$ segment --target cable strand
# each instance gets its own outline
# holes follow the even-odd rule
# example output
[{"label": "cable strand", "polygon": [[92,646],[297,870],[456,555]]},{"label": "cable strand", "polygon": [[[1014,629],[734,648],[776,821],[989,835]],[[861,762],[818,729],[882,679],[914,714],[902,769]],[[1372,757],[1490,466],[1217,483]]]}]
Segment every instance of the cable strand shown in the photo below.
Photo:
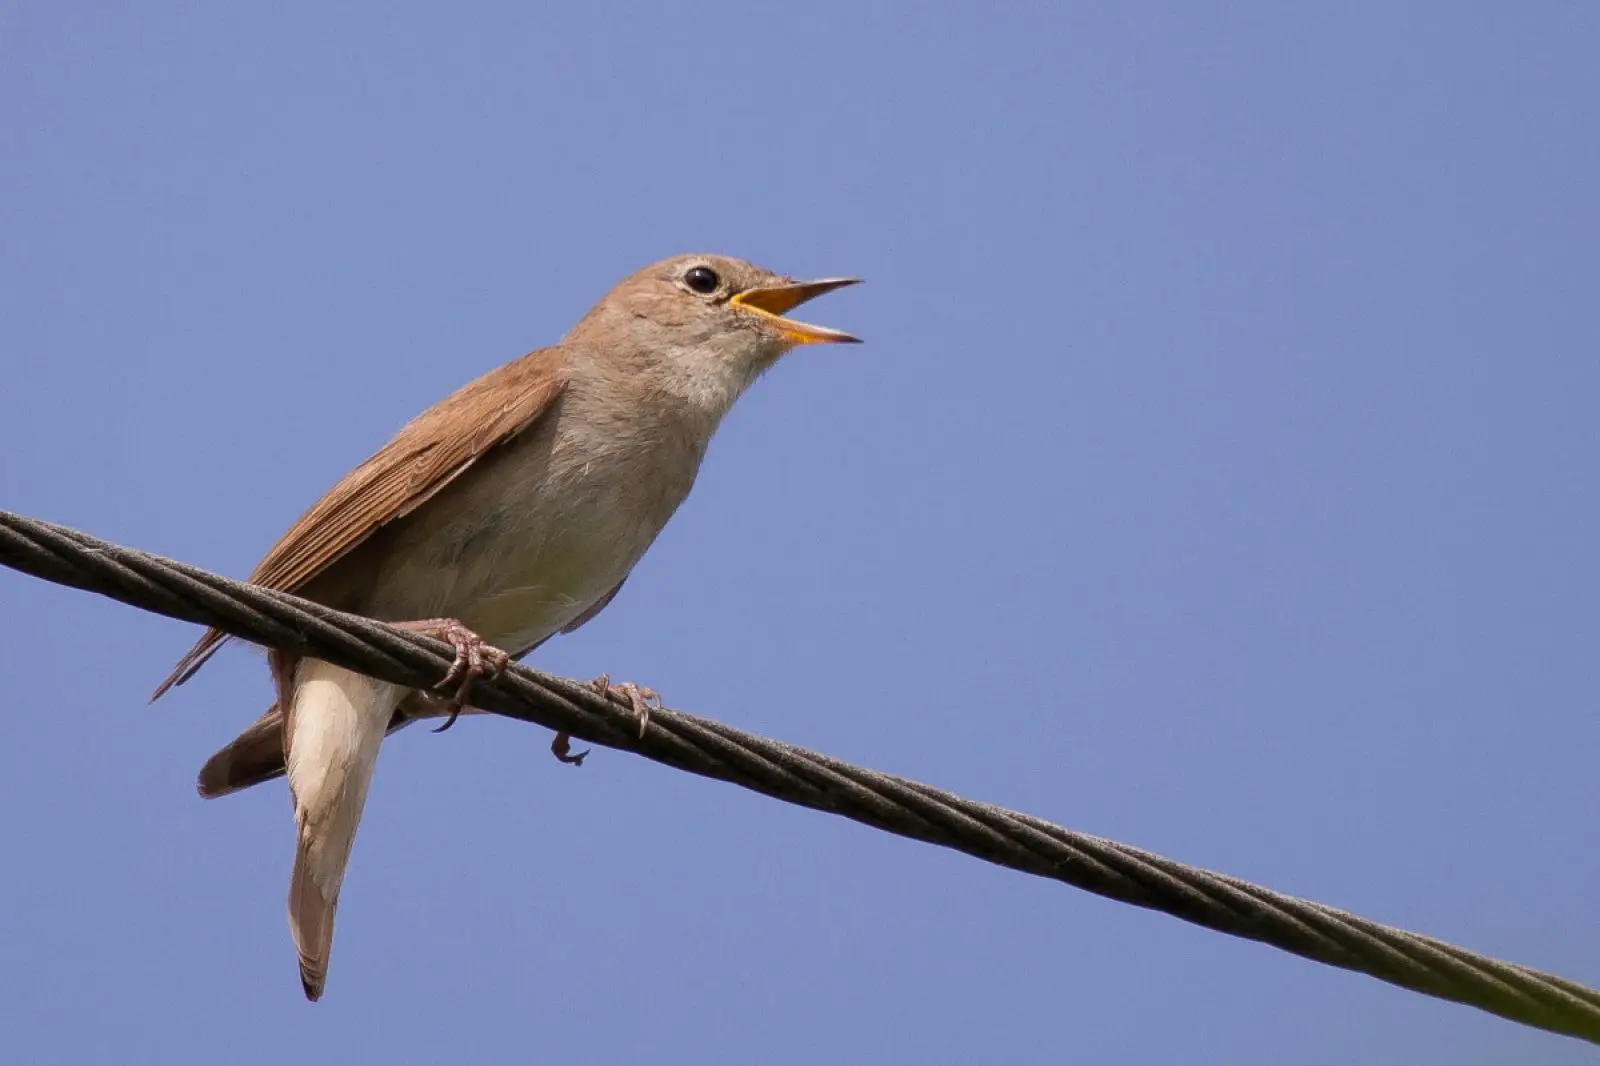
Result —
[{"label": "cable strand", "polygon": [[[1600,990],[1390,926],[997,806],[966,800],[928,785],[862,767],[682,712],[655,710],[643,739],[630,706],[578,683],[514,663],[500,678],[474,686],[474,707],[570,734],[586,742],[642,755],[659,763],[1065,884],[1442,999],[1462,1003],[1520,1023],[1600,1044]],[[0,510],[0,563],[36,577],[99,594],[168,617],[218,628],[236,638],[317,658],[412,688],[429,688],[448,670],[452,649],[441,641],[104,541],[54,524]]]}]

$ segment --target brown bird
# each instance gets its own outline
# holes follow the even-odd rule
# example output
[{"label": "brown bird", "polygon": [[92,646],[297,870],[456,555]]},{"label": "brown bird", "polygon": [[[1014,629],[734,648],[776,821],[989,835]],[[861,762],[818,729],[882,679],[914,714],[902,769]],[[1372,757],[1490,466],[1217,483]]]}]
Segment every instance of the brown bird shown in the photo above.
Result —
[{"label": "brown bird", "polygon": [[[339,893],[381,740],[413,719],[458,714],[473,678],[492,674],[557,633],[572,632],[605,608],[691,488],[710,439],[738,396],[789,349],[801,344],[857,341],[848,334],[783,318],[792,307],[857,280],[842,278],[797,282],[736,259],[692,254],[659,262],[623,280],[586,314],[558,345],[532,352],[475,380],[423,413],[313,505],[270,550],[249,580],[345,611],[405,625],[452,643],[458,654],[439,695],[416,692],[315,660],[268,652],[277,703],[204,766],[197,782],[202,797],[221,796],[287,773],[299,838],[287,906],[305,994],[316,1001],[324,988]],[[208,630],[151,698],[190,678],[228,638]],[[644,726],[646,689],[615,686],[632,700]],[[552,744],[558,757],[571,762],[565,735]]]}]

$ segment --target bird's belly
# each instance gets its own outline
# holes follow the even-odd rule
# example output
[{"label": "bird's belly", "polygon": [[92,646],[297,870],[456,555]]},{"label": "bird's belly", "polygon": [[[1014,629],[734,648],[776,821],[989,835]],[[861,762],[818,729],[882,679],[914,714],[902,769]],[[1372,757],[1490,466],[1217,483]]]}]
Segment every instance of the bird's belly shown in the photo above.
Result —
[{"label": "bird's belly", "polygon": [[543,539],[529,552],[527,542],[510,546],[497,565],[488,558],[464,565],[457,577],[457,594],[449,598],[444,614],[458,619],[491,642],[513,652],[536,645],[571,622],[621,582],[648,545],[624,545],[600,536],[586,537],[560,534]]},{"label": "bird's belly", "polygon": [[488,642],[515,653],[549,638],[613,590],[626,576],[653,541],[693,483],[694,464],[673,464],[680,469],[640,470],[640,464],[566,466],[537,446],[500,455],[495,466],[471,471],[394,530],[372,562],[379,571],[364,612],[390,621],[440,616],[457,619]]},{"label": "bird's belly", "polygon": [[581,520],[548,520],[537,530],[515,520],[490,521],[479,528],[442,535],[424,550],[393,557],[381,583],[382,602],[371,614],[388,618],[444,617],[457,619],[490,643],[513,652],[535,645],[564,627],[623,580],[653,538],[626,536]]}]

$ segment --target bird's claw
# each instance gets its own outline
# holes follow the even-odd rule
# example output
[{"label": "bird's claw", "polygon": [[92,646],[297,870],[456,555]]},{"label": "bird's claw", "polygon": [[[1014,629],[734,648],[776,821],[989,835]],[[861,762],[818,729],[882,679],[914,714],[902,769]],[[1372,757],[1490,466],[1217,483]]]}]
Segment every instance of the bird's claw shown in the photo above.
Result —
[{"label": "bird's claw", "polygon": [[580,766],[590,751],[586,750],[575,755],[571,754],[571,735],[563,731],[556,734],[551,745],[552,754],[562,763]]},{"label": "bird's claw", "polygon": [[447,714],[445,722],[432,732],[439,733],[448,730],[455,722],[466,705],[467,697],[474,682],[480,679],[493,680],[503,672],[510,658],[506,652],[486,643],[473,631],[455,619],[430,619],[426,621],[399,623],[403,626],[453,645],[455,653],[450,669],[434,688],[447,691],[456,686],[445,705]]},{"label": "bird's claw", "polygon": [[610,683],[609,674],[604,674],[589,683],[589,687],[606,698],[620,697],[628,701],[633,712],[639,721],[639,739],[644,738],[647,728],[652,704],[658,708],[663,706],[660,694],[652,689],[639,686],[630,682],[614,685]]},{"label": "bird's claw", "polygon": [[483,642],[476,634],[457,623],[452,623],[451,629],[443,633],[432,634],[452,644],[455,649],[455,657],[448,672],[436,687],[440,689],[446,689],[459,680],[462,688],[477,678],[492,679],[499,676],[509,661],[507,653]]},{"label": "bird's claw", "polygon": [[[608,673],[588,683],[588,687],[605,698],[619,697],[627,701],[639,722],[639,738],[644,737],[648,723],[652,703],[657,707],[662,707],[661,696],[654,690],[629,683],[611,685]],[[563,731],[556,734],[551,745],[552,754],[562,763],[581,765],[589,751],[571,754],[571,735]]]}]

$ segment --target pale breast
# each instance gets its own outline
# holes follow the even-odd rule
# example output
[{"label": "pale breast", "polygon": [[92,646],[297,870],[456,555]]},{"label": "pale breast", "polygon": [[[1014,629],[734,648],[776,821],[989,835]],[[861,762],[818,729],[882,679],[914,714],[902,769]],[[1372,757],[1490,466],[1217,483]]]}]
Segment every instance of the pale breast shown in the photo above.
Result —
[{"label": "pale breast", "polygon": [[661,411],[651,417],[617,418],[614,405],[596,406],[583,396],[565,401],[539,428],[484,457],[440,494],[345,558],[329,576],[353,594],[347,608],[388,620],[455,617],[492,644],[514,651],[534,645],[561,629],[621,582],[654,540],[691,488],[705,446],[692,427],[680,424]]}]

